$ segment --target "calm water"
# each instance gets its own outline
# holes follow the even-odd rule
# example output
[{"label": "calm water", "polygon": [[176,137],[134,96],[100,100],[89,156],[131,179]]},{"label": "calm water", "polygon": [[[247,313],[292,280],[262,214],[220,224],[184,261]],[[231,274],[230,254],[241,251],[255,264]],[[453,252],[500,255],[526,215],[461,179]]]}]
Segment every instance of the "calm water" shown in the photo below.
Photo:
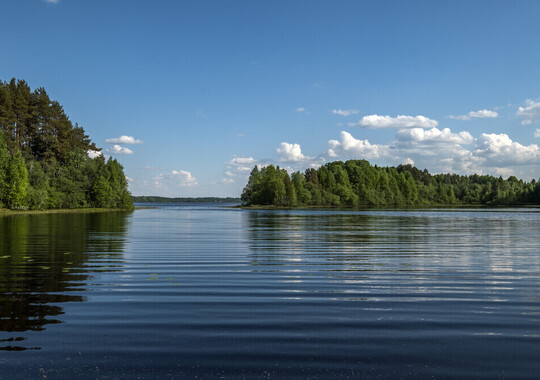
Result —
[{"label": "calm water", "polygon": [[171,205],[128,213],[68,214],[32,215],[0,218],[0,379],[147,378],[387,378],[540,378],[540,212],[533,210],[460,211],[444,210],[418,211],[251,211],[204,205]]}]

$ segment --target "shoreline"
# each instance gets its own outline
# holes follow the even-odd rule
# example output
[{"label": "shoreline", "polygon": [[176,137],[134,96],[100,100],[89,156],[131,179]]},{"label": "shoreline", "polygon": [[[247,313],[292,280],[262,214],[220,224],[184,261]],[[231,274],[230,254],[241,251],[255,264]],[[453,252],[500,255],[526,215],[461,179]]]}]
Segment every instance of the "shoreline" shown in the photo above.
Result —
[{"label": "shoreline", "polygon": [[0,217],[4,216],[23,215],[36,215],[45,214],[68,213],[88,213],[111,212],[120,212],[131,211],[144,208],[145,207],[136,207],[132,209],[104,208],[90,208],[68,209],[58,209],[36,210],[13,210],[2,208],[0,208]]},{"label": "shoreline", "polygon": [[285,206],[263,205],[255,205],[245,206],[247,205],[230,206],[234,208],[250,210],[328,210],[341,210],[345,211],[364,210],[421,210],[444,209],[480,209],[485,210],[508,209],[540,209],[540,205],[498,205],[494,206],[477,204],[479,205],[446,205],[443,204],[439,205],[399,205],[377,206],[353,206],[349,207],[339,206]]}]

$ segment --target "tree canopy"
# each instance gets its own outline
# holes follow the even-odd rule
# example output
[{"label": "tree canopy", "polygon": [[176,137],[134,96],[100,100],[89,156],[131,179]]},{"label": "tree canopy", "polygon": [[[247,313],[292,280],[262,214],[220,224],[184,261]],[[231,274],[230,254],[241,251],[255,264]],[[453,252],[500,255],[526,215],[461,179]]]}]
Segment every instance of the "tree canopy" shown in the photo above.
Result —
[{"label": "tree canopy", "polygon": [[88,157],[88,151],[100,151],[78,124],[73,125],[58,102],[50,99],[45,89],[39,88],[33,91],[24,80],[11,79],[8,83],[0,81],[0,206],[15,209],[83,208],[90,207],[125,208],[133,207],[122,166],[114,159],[107,160],[101,155],[95,158]]},{"label": "tree canopy", "polygon": [[297,171],[289,175],[286,170],[270,165],[263,168],[255,167],[252,171],[247,184],[242,193],[242,202],[246,205],[304,206],[396,206],[421,205],[511,205],[540,204],[540,182],[526,182],[513,176],[507,179],[486,175],[431,174],[426,170],[421,170],[411,165],[400,165],[396,167],[384,167],[372,166],[367,160],[350,160],[345,162],[337,161],[328,163],[317,169],[309,168],[303,173]]}]

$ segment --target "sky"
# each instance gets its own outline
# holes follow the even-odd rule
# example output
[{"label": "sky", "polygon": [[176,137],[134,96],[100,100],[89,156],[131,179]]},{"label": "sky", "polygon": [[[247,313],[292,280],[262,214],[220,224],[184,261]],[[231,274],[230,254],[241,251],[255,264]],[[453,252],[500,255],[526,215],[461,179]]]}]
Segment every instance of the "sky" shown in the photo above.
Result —
[{"label": "sky", "polygon": [[486,174],[530,180],[540,176],[540,1],[400,1],[274,0],[270,1],[78,0],[4,0],[0,1],[1,29],[0,80],[25,79],[32,88],[44,87],[51,98],[60,102],[71,121],[83,127],[105,156],[115,157],[124,167],[132,194],[180,197],[215,196],[240,196],[253,166],[275,164],[291,172],[319,166],[335,160],[364,159],[383,167],[409,163],[433,173]]}]

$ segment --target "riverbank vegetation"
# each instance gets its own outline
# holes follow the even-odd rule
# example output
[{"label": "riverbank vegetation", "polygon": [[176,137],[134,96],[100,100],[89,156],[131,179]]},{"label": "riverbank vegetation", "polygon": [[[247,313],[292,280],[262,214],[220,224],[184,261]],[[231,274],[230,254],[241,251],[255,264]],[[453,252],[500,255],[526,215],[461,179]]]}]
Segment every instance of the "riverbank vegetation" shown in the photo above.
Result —
[{"label": "riverbank vegetation", "polygon": [[[79,124],[73,125],[59,103],[50,99],[45,89],[41,88],[32,91],[25,81],[12,79],[9,83],[0,81],[0,206],[15,210],[73,209],[78,208],[133,208],[133,203],[127,188],[127,182],[121,165],[114,159],[106,160]],[[89,152],[93,153],[94,158],[89,157]]]},{"label": "riverbank vegetation", "polygon": [[502,205],[519,205],[540,204],[540,183],[534,180],[527,182],[512,176],[507,179],[486,175],[431,174],[426,170],[421,170],[411,165],[400,165],[396,167],[375,167],[365,160],[350,160],[345,162],[337,161],[326,164],[317,169],[309,168],[304,173],[295,172],[291,175],[284,169],[270,165],[263,168],[255,167],[252,171],[247,184],[242,193],[242,201],[245,206],[269,205],[285,207],[304,206],[384,206],[479,205],[495,206]]}]

